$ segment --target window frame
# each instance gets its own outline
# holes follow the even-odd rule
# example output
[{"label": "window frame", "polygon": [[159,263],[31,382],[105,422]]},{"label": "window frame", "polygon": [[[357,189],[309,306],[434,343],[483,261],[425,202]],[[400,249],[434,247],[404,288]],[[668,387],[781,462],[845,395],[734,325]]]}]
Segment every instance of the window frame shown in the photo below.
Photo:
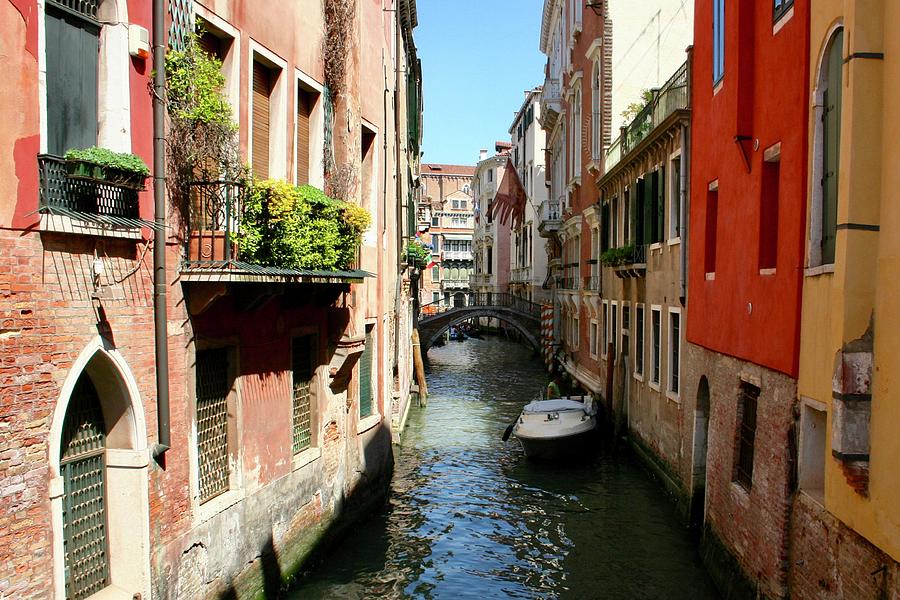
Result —
[{"label": "window frame", "polygon": [[634,377],[640,381],[644,381],[645,366],[646,330],[646,305],[643,303],[635,303],[635,332]]},{"label": "window frame", "polygon": [[712,28],[713,32],[712,39],[712,77],[714,90],[723,81],[725,70],[725,0],[713,0],[712,7],[713,11]]},{"label": "window frame", "polygon": [[773,13],[772,19],[773,23],[778,22],[783,17],[787,15],[794,6],[794,0],[773,0]]},{"label": "window frame", "polygon": [[[749,493],[752,489],[757,426],[758,422],[758,406],[761,393],[761,388],[749,382],[742,380],[739,385],[735,438],[734,468],[733,481]],[[752,426],[746,423],[752,420]]]},{"label": "window frame", "polygon": [[[667,386],[666,384],[667,397],[676,401],[680,399],[680,395],[682,379],[681,377],[682,357],[682,345],[681,340],[684,330],[683,313],[681,307],[668,307],[667,348],[667,365],[666,369],[667,377]],[[677,315],[678,331],[677,336],[673,330],[674,319]],[[675,383],[678,388],[673,388],[673,380]]]},{"label": "window frame", "polygon": [[[651,305],[651,318],[650,322],[651,344],[650,350],[651,360],[651,371],[649,381],[650,387],[657,391],[661,390],[663,348],[662,341],[662,305]],[[655,318],[659,321],[655,323]]]},{"label": "window frame", "polygon": [[603,300],[602,303],[601,313],[602,323],[602,332],[601,339],[602,345],[600,351],[601,358],[608,359],[609,332],[609,300]]}]

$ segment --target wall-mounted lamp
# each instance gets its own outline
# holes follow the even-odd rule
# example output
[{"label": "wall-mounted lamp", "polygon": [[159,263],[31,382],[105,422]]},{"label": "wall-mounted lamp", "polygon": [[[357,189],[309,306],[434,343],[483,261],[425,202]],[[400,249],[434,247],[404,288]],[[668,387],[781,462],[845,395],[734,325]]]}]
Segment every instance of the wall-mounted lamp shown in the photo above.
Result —
[{"label": "wall-mounted lamp", "polygon": [[602,16],[603,12],[603,0],[587,0],[585,6],[590,9],[598,16]]}]

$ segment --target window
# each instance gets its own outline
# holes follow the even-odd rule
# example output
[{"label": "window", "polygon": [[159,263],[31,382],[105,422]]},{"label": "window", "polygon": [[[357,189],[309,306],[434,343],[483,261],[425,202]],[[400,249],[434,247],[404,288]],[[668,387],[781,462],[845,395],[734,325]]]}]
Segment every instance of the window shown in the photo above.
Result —
[{"label": "window", "polygon": [[646,241],[650,243],[659,243],[663,241],[665,228],[665,211],[666,185],[666,170],[664,166],[660,166],[657,170],[653,171],[651,175],[649,188],[645,188],[645,192],[649,192],[645,205],[645,233]]},{"label": "window", "polygon": [[623,241],[624,245],[629,245],[631,241],[631,227],[632,229],[631,217],[630,196],[628,187],[626,187],[624,191],[623,204]]},{"label": "window", "polygon": [[302,87],[298,86],[297,95],[296,152],[296,185],[302,185],[310,183],[310,161],[311,153],[310,120],[313,108],[316,103],[318,94]]},{"label": "window", "polygon": [[593,64],[593,68],[591,80],[592,98],[591,130],[592,158],[596,161],[600,159],[602,147],[601,138],[601,110],[600,81],[601,73],[599,60],[595,60]]},{"label": "window", "polygon": [[612,355],[609,359],[616,363],[618,356],[618,339],[619,335],[618,320],[618,305],[614,301],[610,306],[610,315],[611,319],[610,332],[611,332],[610,341],[612,345]]},{"label": "window", "polygon": [[651,319],[651,384],[658,386],[660,382],[661,358],[661,310],[658,306],[651,309],[652,314]]},{"label": "window", "polygon": [[622,322],[620,352],[623,357],[627,357],[630,353],[630,343],[629,339],[630,331],[630,306],[623,303],[622,308]]},{"label": "window", "polygon": [[203,503],[229,490],[231,478],[229,448],[230,438],[233,434],[229,417],[229,398],[233,385],[233,380],[229,348],[215,348],[217,349],[198,350],[196,354],[196,410],[199,482],[199,501]]},{"label": "window", "polygon": [[603,357],[607,357],[609,338],[609,305],[607,301],[604,301],[602,305],[602,325],[603,329],[602,340],[601,354]]},{"label": "window", "polygon": [[778,232],[779,222],[778,216],[779,204],[779,193],[780,163],[776,161],[764,161],[762,165],[760,200],[760,215],[758,243],[758,266],[760,270],[767,269],[775,269],[777,261]]},{"label": "window", "polygon": [[573,337],[572,335],[573,343],[573,349],[578,349],[580,345],[580,320],[578,316],[574,316],[572,321],[573,325]]},{"label": "window", "polygon": [[825,71],[825,77],[823,97],[822,137],[821,194],[822,201],[821,212],[821,264],[833,264],[835,260],[835,245],[837,225],[838,182],[840,158],[840,125],[842,101],[843,30],[839,29],[834,36],[826,53],[825,63],[821,66]]},{"label": "window", "polygon": [[636,320],[635,362],[635,374],[640,377],[643,377],[644,365],[644,344],[645,330],[644,305],[636,305]]},{"label": "window", "polygon": [[436,265],[436,266],[432,267],[432,281],[435,282],[439,282],[440,278],[440,267]]},{"label": "window", "polygon": [[706,273],[715,273],[716,269],[717,233],[718,191],[718,183],[715,181],[715,189],[711,189],[707,192],[705,222],[705,239],[704,264]]},{"label": "window", "polygon": [[681,183],[680,179],[681,175],[681,155],[673,158],[670,163],[669,208],[670,213],[668,239],[675,239],[680,237],[681,215]]},{"label": "window", "polygon": [[574,97],[574,128],[573,160],[574,170],[573,177],[578,179],[581,175],[581,158],[583,153],[582,144],[582,96],[580,88],[581,84],[579,81]]},{"label": "window", "polygon": [[598,326],[596,320],[591,320],[590,324],[589,337],[589,348],[590,354],[592,358],[596,358],[598,353],[598,347],[597,349],[598,341]]},{"label": "window", "polygon": [[97,1],[75,3],[76,9],[69,9],[70,3],[47,1],[45,14],[47,113],[47,147],[50,154],[61,157],[68,149],[90,147],[97,145],[98,129],[98,86],[101,25],[99,21]]},{"label": "window", "polygon": [[[440,299],[440,293],[436,291],[432,291],[432,303],[437,303]],[[434,268],[437,269],[437,267]],[[437,279],[436,277],[435,280]]]},{"label": "window", "polygon": [[740,387],[738,414],[738,445],[737,460],[735,470],[735,480],[747,490],[751,489],[754,458],[757,401],[760,394],[760,388],[747,382],[742,381]]},{"label": "window", "polygon": [[300,337],[294,338],[292,342],[292,381],[293,385],[292,406],[292,453],[296,454],[312,447],[313,443],[313,415],[316,395],[315,376],[317,339],[312,334]]},{"label": "window", "polygon": [[712,65],[713,71],[712,75],[714,84],[716,84],[723,78],[724,74],[725,30],[725,0],[713,0],[713,60]]},{"label": "window", "polygon": [[486,256],[487,274],[492,274],[493,262],[493,251],[490,245],[486,250]]},{"label": "window", "polygon": [[800,452],[799,477],[800,488],[821,502],[823,502],[826,447],[826,412],[823,406],[814,406],[811,401],[803,401],[801,413],[799,448]]},{"label": "window", "polygon": [[359,415],[360,419],[373,415],[375,409],[373,399],[372,372],[374,346],[375,342],[373,333],[374,331],[374,325],[367,325],[365,336],[365,347],[359,361],[358,371],[359,375]]},{"label": "window", "polygon": [[619,231],[618,222],[618,218],[619,214],[618,209],[618,198],[613,198],[611,202],[611,211],[610,234],[611,235],[610,244],[611,248],[619,248],[618,229]]},{"label": "window", "polygon": [[269,164],[271,113],[271,98],[274,86],[274,80],[278,77],[270,68],[259,62],[253,61],[252,98],[253,105],[252,122],[252,167],[253,173],[257,178],[265,179],[269,177]]},{"label": "window", "polygon": [[493,171],[492,169],[488,169],[487,172],[487,180],[488,182],[492,182],[493,180]]},{"label": "window", "polygon": [[680,384],[680,356],[681,314],[679,309],[675,309],[669,308],[669,327],[668,346],[669,350],[668,371],[668,392],[675,396],[679,396]]},{"label": "window", "polygon": [[773,22],[777,21],[789,11],[793,6],[795,0],[773,0]]},{"label": "window", "polygon": [[440,224],[440,216],[437,212],[432,215],[431,221],[431,225],[434,226],[439,226]]}]

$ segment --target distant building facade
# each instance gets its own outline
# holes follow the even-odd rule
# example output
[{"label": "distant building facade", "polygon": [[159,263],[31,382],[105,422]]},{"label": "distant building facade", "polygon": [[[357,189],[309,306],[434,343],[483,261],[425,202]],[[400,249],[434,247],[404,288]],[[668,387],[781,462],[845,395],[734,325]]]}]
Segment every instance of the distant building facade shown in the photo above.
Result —
[{"label": "distant building facade", "polygon": [[510,223],[502,223],[493,213],[495,198],[509,157],[510,144],[506,142],[496,142],[494,156],[488,156],[488,150],[481,150],[472,180],[472,187],[476,202],[473,247],[475,255],[475,270],[471,279],[472,290],[476,293],[505,293],[509,291],[510,265]]}]

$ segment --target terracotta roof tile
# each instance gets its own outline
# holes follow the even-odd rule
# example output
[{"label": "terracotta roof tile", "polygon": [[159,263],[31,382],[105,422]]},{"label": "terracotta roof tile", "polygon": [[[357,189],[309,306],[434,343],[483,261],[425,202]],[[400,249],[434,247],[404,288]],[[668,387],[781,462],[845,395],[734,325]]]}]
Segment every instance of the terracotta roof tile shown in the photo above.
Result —
[{"label": "terracotta roof tile", "polygon": [[421,175],[448,175],[471,176],[475,175],[475,167],[466,165],[436,164],[438,163],[423,163],[421,166]]}]

